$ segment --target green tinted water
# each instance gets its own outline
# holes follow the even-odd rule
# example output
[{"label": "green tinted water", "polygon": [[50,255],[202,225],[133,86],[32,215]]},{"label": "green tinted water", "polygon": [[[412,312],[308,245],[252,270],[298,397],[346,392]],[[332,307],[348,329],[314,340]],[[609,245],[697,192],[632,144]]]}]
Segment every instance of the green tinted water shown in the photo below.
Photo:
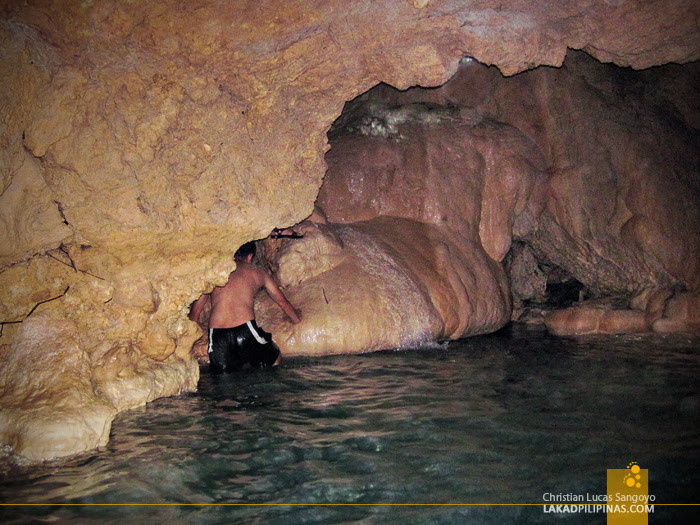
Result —
[{"label": "green tinted water", "polygon": [[[606,468],[624,468],[633,460],[649,470],[649,492],[657,498],[652,523],[681,523],[697,514],[697,507],[667,507],[663,503],[697,503],[700,441],[697,340],[659,336],[558,339],[541,332],[520,328],[425,348],[360,355],[289,359],[275,370],[225,376],[202,375],[198,393],[161,400],[119,415],[113,425],[111,441],[104,449],[75,458],[32,467],[18,465],[10,458],[3,459],[0,496],[5,503],[43,503],[37,507],[2,507],[0,516],[6,523],[77,521],[84,523],[127,522],[226,523],[560,523],[605,523],[605,514],[550,515],[543,512],[543,493],[606,494]],[[461,504],[465,503],[532,503],[536,506],[401,506],[396,504]],[[173,506],[58,506],[54,503],[107,504],[177,503]],[[262,506],[224,506],[219,504],[275,504]],[[307,504],[377,504],[368,506]]]}]

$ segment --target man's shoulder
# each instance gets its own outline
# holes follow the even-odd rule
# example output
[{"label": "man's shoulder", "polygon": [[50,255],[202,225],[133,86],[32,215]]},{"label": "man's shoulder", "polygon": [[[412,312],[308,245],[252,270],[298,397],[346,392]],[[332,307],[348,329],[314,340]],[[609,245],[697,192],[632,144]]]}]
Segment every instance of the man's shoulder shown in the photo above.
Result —
[{"label": "man's shoulder", "polygon": [[254,279],[262,282],[269,277],[268,272],[264,269],[250,263],[244,262],[239,262],[234,274],[238,274],[240,278],[249,279]]},{"label": "man's shoulder", "polygon": [[252,263],[247,262],[243,261],[237,263],[236,271],[240,270],[243,272],[257,273],[266,274],[267,272],[262,268]]}]

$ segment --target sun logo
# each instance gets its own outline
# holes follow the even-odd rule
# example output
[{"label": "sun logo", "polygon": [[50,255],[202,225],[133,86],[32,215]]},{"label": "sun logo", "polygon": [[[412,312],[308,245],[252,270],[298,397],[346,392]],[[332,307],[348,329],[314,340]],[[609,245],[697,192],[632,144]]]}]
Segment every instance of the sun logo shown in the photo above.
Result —
[{"label": "sun logo", "polygon": [[641,488],[641,484],[640,481],[641,477],[640,472],[641,470],[639,466],[636,462],[632,462],[626,467],[629,471],[623,479],[625,485],[631,488],[635,487],[637,488]]}]

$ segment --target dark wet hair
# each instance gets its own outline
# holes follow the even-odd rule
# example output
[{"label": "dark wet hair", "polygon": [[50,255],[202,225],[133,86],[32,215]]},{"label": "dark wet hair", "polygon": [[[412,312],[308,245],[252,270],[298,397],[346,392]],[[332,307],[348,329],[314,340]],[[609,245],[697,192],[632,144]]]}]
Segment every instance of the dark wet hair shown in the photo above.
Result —
[{"label": "dark wet hair", "polygon": [[242,245],[237,251],[234,256],[234,259],[239,260],[244,260],[250,255],[255,256],[256,250],[256,245],[254,241],[250,241]]}]

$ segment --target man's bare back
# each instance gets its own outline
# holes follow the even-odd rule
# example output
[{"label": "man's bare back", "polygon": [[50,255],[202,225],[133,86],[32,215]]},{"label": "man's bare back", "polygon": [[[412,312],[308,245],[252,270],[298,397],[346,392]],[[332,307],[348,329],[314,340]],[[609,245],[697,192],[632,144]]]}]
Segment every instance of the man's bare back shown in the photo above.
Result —
[{"label": "man's bare back", "polygon": [[212,311],[209,324],[210,328],[228,328],[238,326],[255,318],[254,307],[255,294],[264,287],[271,297],[285,312],[294,324],[300,321],[298,314],[291,305],[268,273],[248,262],[240,261],[237,265],[236,271],[232,272],[226,285],[214,289],[211,295]]},{"label": "man's bare back", "polygon": [[[255,318],[254,307],[255,296],[260,289],[264,288],[270,296],[282,309],[294,324],[299,323],[301,319],[299,314],[289,302],[270,275],[262,269],[251,264],[252,256],[242,260],[237,260],[236,270],[230,274],[228,281],[224,286],[216,287],[211,294],[211,311],[209,323],[209,328],[230,328],[242,325]],[[208,295],[203,295],[194,304],[190,313],[190,320],[197,321],[206,301]]]}]

